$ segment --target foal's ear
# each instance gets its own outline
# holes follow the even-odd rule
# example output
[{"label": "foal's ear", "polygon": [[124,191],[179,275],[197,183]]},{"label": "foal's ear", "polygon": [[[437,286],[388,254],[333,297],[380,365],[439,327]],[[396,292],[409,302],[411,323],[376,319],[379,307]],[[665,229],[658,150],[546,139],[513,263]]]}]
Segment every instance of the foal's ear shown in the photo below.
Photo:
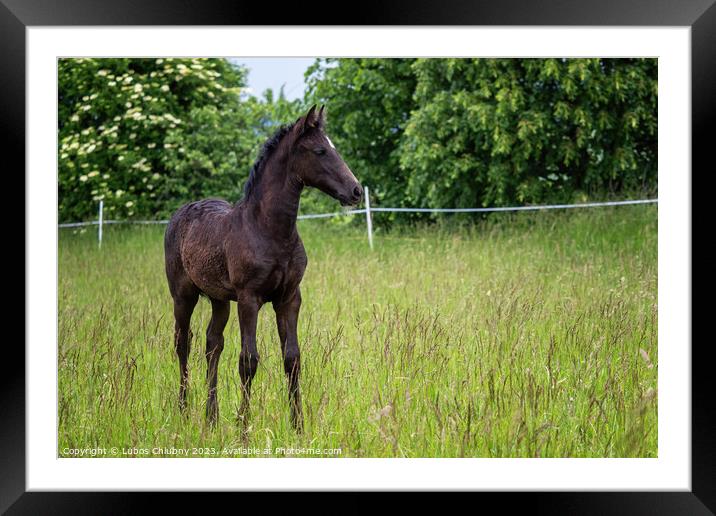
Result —
[{"label": "foal's ear", "polygon": [[315,113],[316,105],[314,104],[309,110],[307,114],[299,118],[295,123],[295,130],[297,135],[299,136],[304,133],[307,129],[312,127],[316,127]]},{"label": "foal's ear", "polygon": [[318,117],[315,112],[317,106],[314,104],[309,110],[305,118],[306,122],[306,127],[314,128],[318,126],[320,114]]},{"label": "foal's ear", "polygon": [[325,114],[324,109],[325,111],[325,105],[321,105],[317,118],[317,122],[319,126],[324,127],[325,125]]}]

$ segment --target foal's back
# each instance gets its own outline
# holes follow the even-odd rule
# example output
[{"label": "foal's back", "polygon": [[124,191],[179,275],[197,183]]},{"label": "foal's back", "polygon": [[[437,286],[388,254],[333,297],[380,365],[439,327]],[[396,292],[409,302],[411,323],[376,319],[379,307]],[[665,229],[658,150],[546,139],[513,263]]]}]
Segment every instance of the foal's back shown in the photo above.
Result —
[{"label": "foal's back", "polygon": [[184,205],[175,212],[170,220],[165,233],[165,265],[170,291],[174,299],[196,296],[203,293],[214,299],[223,300],[233,299],[235,295],[231,286],[226,266],[224,247],[229,221],[227,216],[234,206],[221,199],[207,199]]}]

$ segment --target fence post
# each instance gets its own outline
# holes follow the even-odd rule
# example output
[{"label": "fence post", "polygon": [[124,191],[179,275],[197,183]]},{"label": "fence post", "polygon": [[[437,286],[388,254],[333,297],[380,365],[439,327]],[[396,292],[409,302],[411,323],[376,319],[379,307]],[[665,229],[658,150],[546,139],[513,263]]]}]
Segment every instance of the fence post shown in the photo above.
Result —
[{"label": "fence post", "polygon": [[98,247],[101,248],[102,242],[103,220],[103,200],[99,200],[99,213],[98,218],[99,216],[98,225]]},{"label": "fence post", "polygon": [[364,188],[365,196],[365,207],[366,215],[367,229],[369,245],[371,250],[373,249],[372,228],[372,222],[370,208],[369,188],[367,186]]}]

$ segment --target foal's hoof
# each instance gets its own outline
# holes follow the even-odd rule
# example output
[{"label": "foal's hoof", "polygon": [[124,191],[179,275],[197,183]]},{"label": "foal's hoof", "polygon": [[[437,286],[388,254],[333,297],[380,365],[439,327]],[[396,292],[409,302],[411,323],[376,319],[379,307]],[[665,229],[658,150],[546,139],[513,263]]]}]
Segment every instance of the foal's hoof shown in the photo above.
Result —
[{"label": "foal's hoof", "polygon": [[295,432],[300,435],[303,434],[304,429],[303,426],[303,422],[302,420],[297,422],[296,421],[292,421],[292,426]]},{"label": "foal's hoof", "polygon": [[247,415],[246,414],[238,413],[236,417],[236,422],[237,426],[244,428],[247,428],[249,425],[249,419]]},{"label": "foal's hoof", "polygon": [[218,415],[219,413],[217,400],[214,398],[212,399],[210,398],[207,403],[206,408],[206,421],[210,426],[214,427],[218,419]]},{"label": "foal's hoof", "polygon": [[207,412],[206,418],[206,422],[211,428],[215,428],[218,420],[218,414],[217,412],[211,413]]},{"label": "foal's hoof", "polygon": [[237,415],[236,422],[239,429],[241,438],[244,444],[248,445],[250,438],[252,427],[248,420],[245,416]]}]

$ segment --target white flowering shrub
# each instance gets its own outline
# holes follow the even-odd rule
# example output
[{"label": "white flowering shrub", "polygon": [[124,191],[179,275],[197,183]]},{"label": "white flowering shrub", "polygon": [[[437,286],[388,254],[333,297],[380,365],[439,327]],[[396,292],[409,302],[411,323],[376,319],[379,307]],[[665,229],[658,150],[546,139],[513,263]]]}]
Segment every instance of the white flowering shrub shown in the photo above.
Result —
[{"label": "white flowering shrub", "polygon": [[[253,150],[243,146],[254,145],[254,130],[245,135],[252,123],[239,115],[252,112],[249,106],[243,107],[241,93],[245,85],[245,70],[233,66],[224,59],[148,59],[59,59],[58,127],[59,215],[61,221],[83,220],[95,217],[97,201],[103,200],[107,218],[161,217],[195,196],[219,195],[227,192],[227,186],[248,173]],[[197,133],[204,136],[199,152],[195,147]]]}]

